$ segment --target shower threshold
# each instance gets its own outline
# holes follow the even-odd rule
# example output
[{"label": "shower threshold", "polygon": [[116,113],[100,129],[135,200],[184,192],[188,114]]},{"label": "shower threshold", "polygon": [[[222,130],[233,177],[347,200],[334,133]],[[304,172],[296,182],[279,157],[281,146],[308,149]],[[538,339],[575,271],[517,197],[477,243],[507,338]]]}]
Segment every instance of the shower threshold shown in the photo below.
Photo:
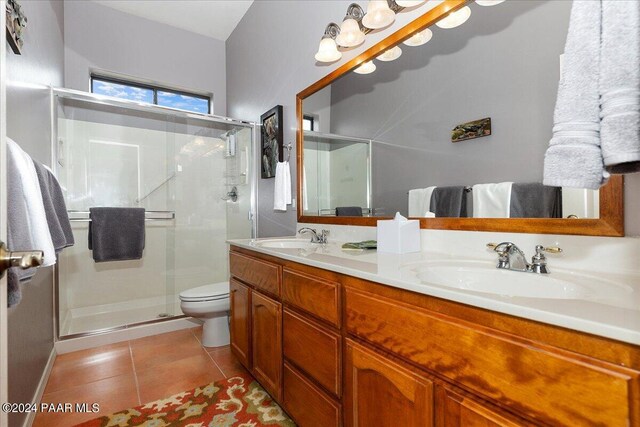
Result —
[{"label": "shower threshold", "polygon": [[182,315],[178,296],[171,298],[172,303],[167,303],[167,297],[150,298],[111,304],[81,308],[69,309],[61,320],[60,331],[60,337],[71,336],[101,332],[106,330],[153,321],[160,321],[174,318]]}]

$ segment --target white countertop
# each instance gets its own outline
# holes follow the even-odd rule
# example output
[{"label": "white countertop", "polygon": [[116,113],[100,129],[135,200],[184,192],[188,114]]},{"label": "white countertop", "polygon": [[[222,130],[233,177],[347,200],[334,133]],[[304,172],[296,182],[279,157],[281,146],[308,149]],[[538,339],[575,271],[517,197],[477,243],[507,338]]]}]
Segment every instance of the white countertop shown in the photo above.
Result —
[{"label": "white countertop", "polygon": [[[625,292],[625,298],[614,301],[575,299],[563,299],[516,297],[460,289],[423,282],[414,269],[427,262],[442,261],[461,264],[473,262],[479,265],[494,266],[496,260],[485,257],[457,259],[444,253],[424,252],[400,255],[383,253],[375,251],[353,251],[340,249],[343,242],[333,241],[325,245],[313,244],[311,249],[281,249],[262,247],[259,242],[269,240],[281,240],[286,238],[272,239],[255,239],[229,240],[229,244],[287,260],[423,294],[554,325],[560,326],[633,344],[640,345],[640,277],[635,274],[592,273],[589,277],[614,284]],[[574,275],[572,271],[554,268],[551,260],[549,277]],[[501,273],[516,285],[519,277],[533,273],[505,271]]]}]

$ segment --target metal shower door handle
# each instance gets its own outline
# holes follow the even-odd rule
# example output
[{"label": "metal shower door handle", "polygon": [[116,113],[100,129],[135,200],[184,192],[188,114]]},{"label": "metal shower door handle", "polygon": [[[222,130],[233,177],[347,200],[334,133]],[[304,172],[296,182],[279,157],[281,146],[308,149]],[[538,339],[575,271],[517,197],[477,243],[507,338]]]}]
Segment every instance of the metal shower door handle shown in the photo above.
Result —
[{"label": "metal shower door handle", "polygon": [[42,265],[44,257],[44,253],[41,251],[8,251],[4,243],[0,241],[0,279],[4,276],[6,270],[12,267],[18,267],[22,269],[26,269]]}]

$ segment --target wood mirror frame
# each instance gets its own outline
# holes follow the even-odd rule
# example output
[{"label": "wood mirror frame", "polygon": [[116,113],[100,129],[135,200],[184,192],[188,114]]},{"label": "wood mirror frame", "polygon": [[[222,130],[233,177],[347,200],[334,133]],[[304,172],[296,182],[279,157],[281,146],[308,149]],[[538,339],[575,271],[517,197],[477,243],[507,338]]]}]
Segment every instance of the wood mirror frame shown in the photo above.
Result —
[{"label": "wood mirror frame", "polygon": [[[623,176],[612,176],[608,183],[600,189],[600,213],[598,219],[532,218],[519,219],[483,218],[420,218],[420,226],[424,229],[433,229],[551,234],[565,234],[603,236],[624,236]],[[407,39],[413,34],[430,26],[446,15],[465,6],[471,0],[445,0],[443,2],[341,66],[323,78],[297,94],[296,101],[297,129],[297,147],[296,151],[297,171],[297,217],[299,223],[310,223],[367,226],[375,226],[377,221],[389,217],[352,217],[312,216],[304,215],[302,197],[303,134],[302,125],[303,117],[302,104],[303,100],[320,90],[366,61],[372,59],[389,48]]]}]

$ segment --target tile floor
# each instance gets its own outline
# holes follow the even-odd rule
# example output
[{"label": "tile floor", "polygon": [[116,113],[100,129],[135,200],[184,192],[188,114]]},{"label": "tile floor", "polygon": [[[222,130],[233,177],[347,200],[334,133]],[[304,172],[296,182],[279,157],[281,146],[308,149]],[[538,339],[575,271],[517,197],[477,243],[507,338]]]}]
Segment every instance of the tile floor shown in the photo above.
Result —
[{"label": "tile floor", "polygon": [[99,403],[101,410],[97,413],[38,413],[33,427],[64,427],[162,398],[246,371],[232,354],[229,347],[206,348],[200,344],[201,328],[192,328],[76,352],[59,355],[56,359],[41,402],[50,403]]}]

